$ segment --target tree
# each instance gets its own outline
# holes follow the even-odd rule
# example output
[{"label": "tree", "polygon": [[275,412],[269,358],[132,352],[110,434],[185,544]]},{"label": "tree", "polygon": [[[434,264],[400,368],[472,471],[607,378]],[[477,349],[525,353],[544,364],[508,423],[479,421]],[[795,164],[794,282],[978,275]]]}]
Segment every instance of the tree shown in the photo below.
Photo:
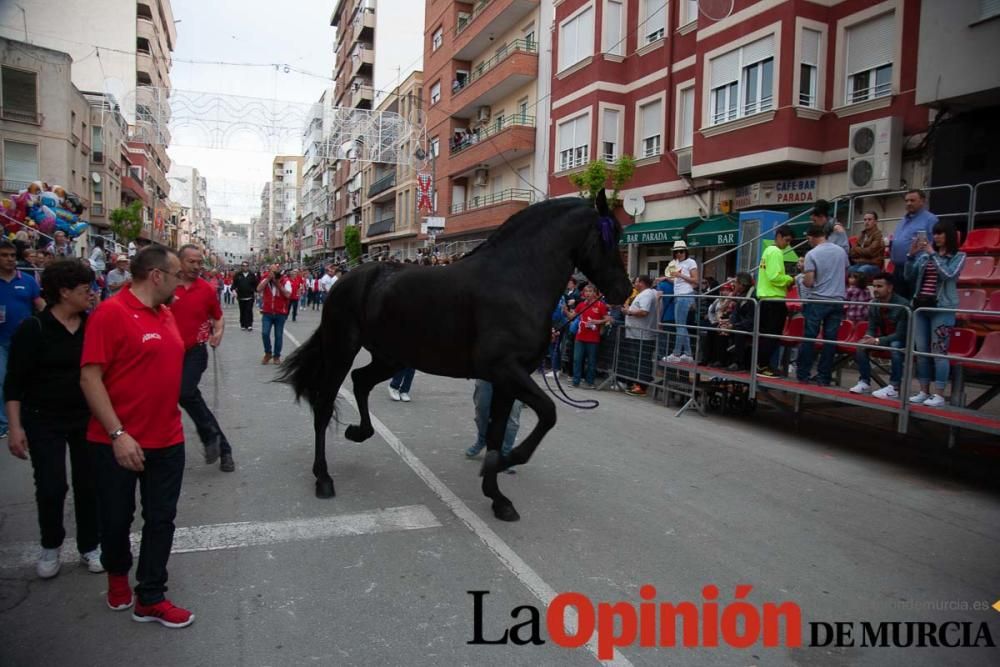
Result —
[{"label": "tree", "polygon": [[127,207],[113,209],[109,216],[111,222],[110,227],[117,239],[119,239],[126,245],[138,238],[141,233],[143,227],[142,214],[142,201],[136,200]]},{"label": "tree", "polygon": [[582,196],[593,202],[599,191],[608,187],[609,181],[613,192],[609,200],[609,205],[613,208],[621,205],[622,201],[619,197],[619,192],[634,175],[635,167],[635,159],[629,155],[622,155],[609,169],[609,165],[603,160],[590,161],[582,171],[567,176],[570,182],[580,190]]},{"label": "tree", "polygon": [[354,262],[360,258],[362,252],[359,227],[354,225],[349,225],[345,228],[344,235],[344,239],[349,261]]}]

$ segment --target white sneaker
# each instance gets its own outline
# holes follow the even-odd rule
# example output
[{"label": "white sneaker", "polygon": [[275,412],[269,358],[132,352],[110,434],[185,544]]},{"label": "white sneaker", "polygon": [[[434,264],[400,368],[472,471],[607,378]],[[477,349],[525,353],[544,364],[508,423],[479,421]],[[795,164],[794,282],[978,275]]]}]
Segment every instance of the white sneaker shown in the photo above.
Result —
[{"label": "white sneaker", "polygon": [[59,573],[61,566],[59,549],[47,549],[43,548],[36,564],[36,572],[40,578],[46,579],[55,577]]},{"label": "white sneaker", "polygon": [[887,385],[881,389],[872,392],[872,396],[879,399],[895,399],[899,397],[899,395],[895,388],[891,385]]},{"label": "white sneaker", "polygon": [[389,394],[391,399],[395,401],[401,401],[401,396],[399,391],[393,387],[389,387]]},{"label": "white sneaker", "polygon": [[693,363],[694,361],[693,357],[687,354],[683,354],[678,357],[678,363]]},{"label": "white sneaker", "polygon": [[855,385],[849,389],[850,393],[859,394],[865,394],[870,392],[871,388],[870,383],[860,380]]},{"label": "white sneaker", "polygon": [[81,554],[81,563],[87,566],[88,570],[92,573],[101,573],[105,571],[103,566],[101,563],[101,550],[99,546],[97,548],[87,553]]},{"label": "white sneaker", "polygon": [[671,354],[666,357],[665,356],[665,361],[669,363],[677,363],[681,360],[679,356],[674,354]]},{"label": "white sneaker", "polygon": [[924,404],[930,397],[930,395],[923,391],[921,391],[917,394],[909,397],[909,402],[915,404]]},{"label": "white sneaker", "polygon": [[923,405],[927,407],[942,407],[947,404],[946,400],[942,395],[935,393],[924,401]]},{"label": "white sneaker", "polygon": [[550,371],[545,373],[545,377],[554,379],[556,377],[556,373],[554,371]]},{"label": "white sneaker", "polygon": [[796,374],[796,370],[797,368],[795,363],[790,363],[788,369],[788,376],[793,378]]},{"label": "white sneaker", "polygon": [[403,402],[410,402],[411,398],[409,394],[405,392],[400,392],[399,397],[400,395],[400,400]]}]

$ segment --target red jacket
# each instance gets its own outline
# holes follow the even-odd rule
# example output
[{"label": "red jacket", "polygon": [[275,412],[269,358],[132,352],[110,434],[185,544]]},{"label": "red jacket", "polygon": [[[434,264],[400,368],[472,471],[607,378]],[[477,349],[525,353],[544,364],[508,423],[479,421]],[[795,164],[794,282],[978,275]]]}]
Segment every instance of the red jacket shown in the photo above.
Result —
[{"label": "red jacket", "polygon": [[[290,296],[292,292],[292,286],[291,281],[287,276],[283,276],[279,282],[279,290],[269,283],[262,289],[262,312],[265,314],[281,314],[288,315],[290,307]],[[266,280],[270,278],[270,273],[265,273],[261,280]]]}]

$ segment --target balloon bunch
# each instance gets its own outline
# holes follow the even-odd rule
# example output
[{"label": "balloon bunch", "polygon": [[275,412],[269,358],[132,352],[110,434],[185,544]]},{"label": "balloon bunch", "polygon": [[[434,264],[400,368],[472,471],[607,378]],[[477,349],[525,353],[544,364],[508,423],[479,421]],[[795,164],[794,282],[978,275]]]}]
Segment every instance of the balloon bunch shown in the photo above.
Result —
[{"label": "balloon bunch", "polygon": [[86,231],[89,223],[80,217],[84,211],[84,205],[76,194],[66,192],[61,186],[50,187],[41,181],[36,181],[13,197],[0,199],[0,207],[5,216],[2,220],[3,230],[11,236],[21,229],[23,224],[31,227],[50,237],[57,230],[63,231],[70,238],[75,238]]}]

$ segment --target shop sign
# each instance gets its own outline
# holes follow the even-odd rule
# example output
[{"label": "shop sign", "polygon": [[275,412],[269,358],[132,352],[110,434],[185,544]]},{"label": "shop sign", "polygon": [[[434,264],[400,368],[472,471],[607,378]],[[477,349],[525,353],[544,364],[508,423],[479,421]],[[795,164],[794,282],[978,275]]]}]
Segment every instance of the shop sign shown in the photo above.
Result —
[{"label": "shop sign", "polygon": [[737,188],[734,197],[734,208],[738,210],[764,206],[810,203],[815,202],[817,198],[817,178],[804,178],[768,181],[764,181]]}]

